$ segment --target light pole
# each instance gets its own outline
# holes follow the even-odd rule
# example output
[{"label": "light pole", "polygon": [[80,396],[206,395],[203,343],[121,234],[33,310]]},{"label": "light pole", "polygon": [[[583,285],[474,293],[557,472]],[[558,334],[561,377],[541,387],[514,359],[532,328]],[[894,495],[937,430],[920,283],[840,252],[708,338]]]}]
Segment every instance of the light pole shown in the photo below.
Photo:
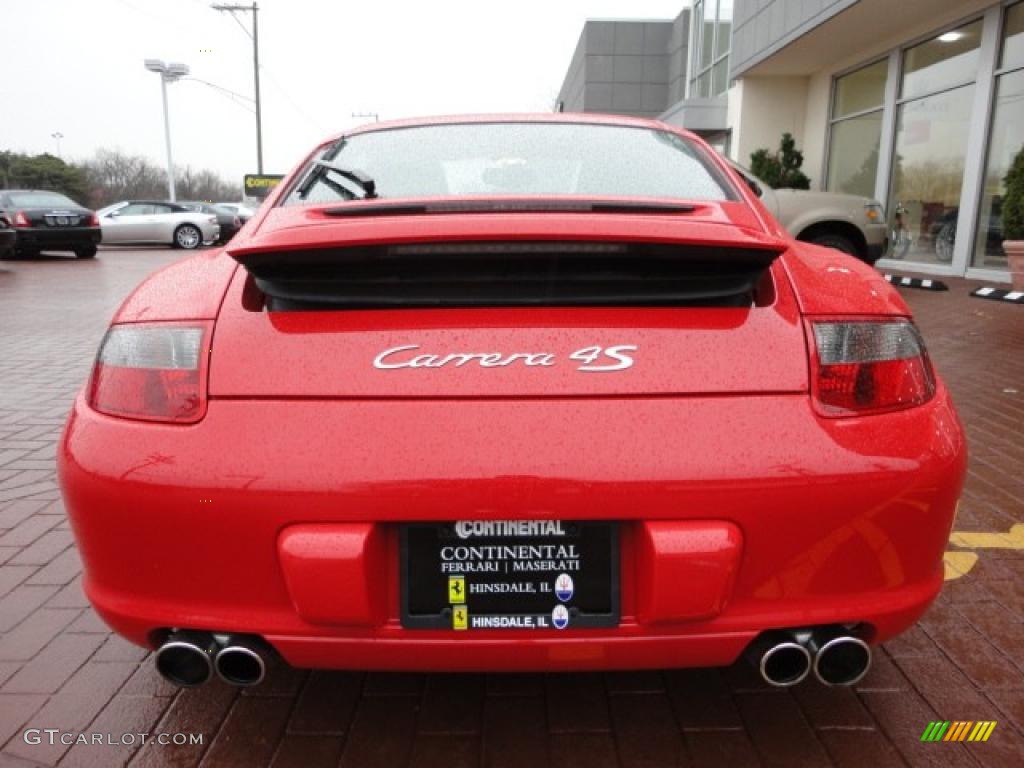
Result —
[{"label": "light pole", "polygon": [[229,12],[233,15],[236,11],[252,12],[252,29],[251,33],[239,22],[243,29],[253,42],[255,111],[256,121],[257,163],[257,173],[263,174],[262,130],[261,119],[260,79],[259,66],[258,17],[258,4],[253,0],[252,5],[222,4],[212,4],[210,8],[222,12]]},{"label": "light pole", "polygon": [[169,200],[173,202],[176,198],[175,191],[174,169],[171,145],[166,85],[188,75],[190,70],[186,64],[174,62],[166,63],[159,59],[145,59],[144,64],[147,70],[160,74],[163,106],[164,126],[167,160]]},{"label": "light pole", "polygon": [[372,117],[375,122],[379,122],[379,114],[375,112],[354,112],[350,114],[354,118],[368,118]]},{"label": "light pole", "polygon": [[57,150],[57,154],[58,158],[62,159],[60,147],[60,140],[65,137],[61,132],[57,131],[51,134],[51,138],[55,139],[56,143]]}]

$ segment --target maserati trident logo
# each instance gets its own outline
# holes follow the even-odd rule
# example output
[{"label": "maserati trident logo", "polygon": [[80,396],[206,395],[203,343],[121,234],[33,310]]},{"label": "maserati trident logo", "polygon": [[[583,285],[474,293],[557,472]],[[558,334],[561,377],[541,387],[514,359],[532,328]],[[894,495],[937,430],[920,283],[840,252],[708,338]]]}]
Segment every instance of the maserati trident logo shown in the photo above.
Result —
[{"label": "maserati trident logo", "polygon": [[[518,352],[507,354],[496,352],[459,352],[443,354],[421,352],[420,345],[410,344],[390,348],[377,355],[372,362],[375,368],[384,370],[455,367],[462,367],[472,364],[482,368],[503,368],[515,365],[543,368],[557,366],[558,355],[548,352]],[[633,366],[634,360],[630,353],[639,349],[634,345],[618,345],[608,347],[592,346],[581,348],[569,354],[567,359],[577,364],[577,370],[584,372],[609,372],[627,369]]]}]

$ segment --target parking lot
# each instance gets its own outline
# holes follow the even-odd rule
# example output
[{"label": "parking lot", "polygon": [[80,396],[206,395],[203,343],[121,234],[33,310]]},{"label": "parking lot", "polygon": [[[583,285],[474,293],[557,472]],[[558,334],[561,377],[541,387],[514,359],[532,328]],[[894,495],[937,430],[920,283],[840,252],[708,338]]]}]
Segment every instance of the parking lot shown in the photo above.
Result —
[{"label": "parking lot", "polygon": [[[143,276],[182,256],[174,250],[105,248],[94,261],[49,257],[0,263],[0,739],[2,765],[374,766],[667,766],[671,765],[886,766],[894,765],[1017,766],[1024,764],[1024,386],[1024,308],[967,296],[973,284],[949,279],[949,293],[902,289],[925,334],[933,359],[954,393],[971,445],[969,474],[947,560],[947,588],[925,618],[907,634],[877,649],[871,673],[853,689],[826,689],[812,679],[788,690],[769,688],[744,661],[728,669],[561,675],[428,675],[303,671],[277,667],[263,685],[243,692],[218,682],[181,692],[158,677],[146,652],[112,635],[90,610],[80,590],[80,566],[57,488],[53,456],[71,398],[86,376],[107,322],[120,301]],[[933,721],[997,721],[986,743],[921,742],[925,728]],[[102,744],[72,744],[26,737],[26,729],[113,735]],[[124,744],[123,734],[202,734],[202,745]]]}]

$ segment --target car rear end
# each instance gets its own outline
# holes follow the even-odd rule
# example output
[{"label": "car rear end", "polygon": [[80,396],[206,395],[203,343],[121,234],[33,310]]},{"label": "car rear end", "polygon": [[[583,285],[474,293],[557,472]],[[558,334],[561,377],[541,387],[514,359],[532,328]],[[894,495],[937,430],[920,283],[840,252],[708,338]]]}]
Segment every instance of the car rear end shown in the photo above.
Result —
[{"label": "car rear end", "polygon": [[[91,382],[76,400],[59,455],[62,486],[85,565],[85,590],[106,622],[137,643],[160,648],[161,672],[183,685],[202,682],[214,667],[230,683],[257,683],[269,652],[299,667],[443,670],[594,669],[725,665],[749,649],[776,684],[797,682],[819,658],[829,682],[852,682],[866,667],[867,645],[907,629],[935,596],[965,460],[959,422],[901,302],[881,281],[862,305],[823,304],[794,285],[825,251],[796,256],[794,243],[772,229],[700,145],[694,158],[720,191],[690,200],[506,197],[289,204],[306,170],[283,185],[275,204],[224,253],[176,267],[128,300],[104,341]],[[490,181],[510,185],[524,178],[516,163],[498,163]],[[182,285],[174,310],[153,302]]]},{"label": "car rear end", "polygon": [[26,190],[3,193],[10,222],[14,229],[16,238],[15,251],[21,254],[32,254],[47,250],[70,251],[80,255],[93,255],[102,238],[99,222],[95,213],[58,194],[44,191]]}]

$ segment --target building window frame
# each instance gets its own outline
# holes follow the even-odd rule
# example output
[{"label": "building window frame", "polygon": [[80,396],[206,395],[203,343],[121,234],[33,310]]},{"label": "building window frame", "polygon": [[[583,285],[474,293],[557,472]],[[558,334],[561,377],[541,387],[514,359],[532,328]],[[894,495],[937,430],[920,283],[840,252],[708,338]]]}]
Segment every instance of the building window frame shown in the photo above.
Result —
[{"label": "building window frame", "polygon": [[[975,87],[965,158],[965,170],[961,185],[957,235],[951,264],[906,263],[885,258],[877,262],[880,268],[909,268],[913,271],[1003,282],[1008,281],[1008,273],[970,266],[971,250],[974,246],[977,223],[984,187],[987,157],[987,142],[992,126],[996,78],[1003,73],[1022,70],[1024,66],[999,68],[999,57],[1007,8],[1020,0],[1005,0],[982,11],[973,13],[907,41],[889,51],[832,73],[822,162],[824,190],[828,188],[829,160],[833,125],[844,120],[876,112],[876,108],[838,117],[834,115],[837,79],[887,58],[888,66],[884,98],[875,197],[888,206],[896,136],[896,117],[901,104],[942,93],[974,83]],[[919,44],[978,20],[982,21],[978,68],[975,77],[922,94],[906,97],[901,94],[904,53]]]},{"label": "building window frame", "polygon": [[[731,51],[731,33],[733,18],[729,19],[730,28],[726,36],[727,40],[723,54],[716,55],[719,34],[723,34],[720,17],[720,0],[694,0],[691,10],[690,38],[689,51],[690,64],[686,84],[686,98],[715,98],[723,95],[727,92],[730,79],[728,70]],[[724,63],[726,74],[724,86],[720,92],[715,92],[714,72],[719,65]],[[709,3],[713,5],[712,34],[710,41],[704,41],[704,34],[706,18],[705,13]],[[703,66],[701,62],[705,43],[710,45],[711,55],[709,63]],[[709,81],[707,97],[700,93],[699,83],[705,76]]]}]

